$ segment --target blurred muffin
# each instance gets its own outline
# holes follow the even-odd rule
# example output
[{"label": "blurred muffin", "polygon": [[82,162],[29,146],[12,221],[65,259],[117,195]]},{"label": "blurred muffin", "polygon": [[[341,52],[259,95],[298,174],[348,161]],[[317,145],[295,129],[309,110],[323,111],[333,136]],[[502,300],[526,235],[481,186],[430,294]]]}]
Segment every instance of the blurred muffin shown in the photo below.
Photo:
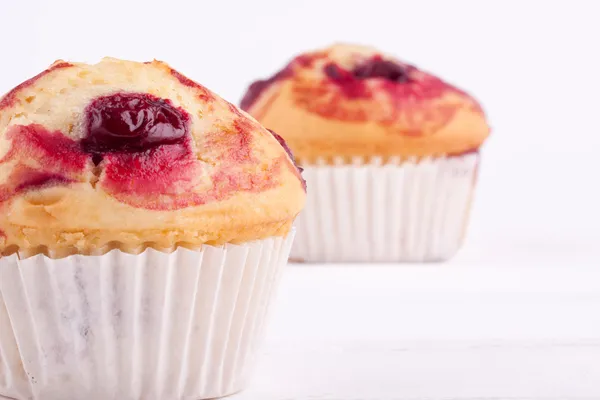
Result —
[{"label": "blurred muffin", "polygon": [[291,225],[305,202],[304,183],[297,167],[277,138],[244,112],[161,62],[140,63],[108,59],[94,65],[59,62],[0,98],[0,326],[0,356],[0,395],[21,399],[59,398],[64,399],[103,398],[140,399],[213,398],[241,390],[252,364],[269,300],[282,267],[286,264],[293,236]]},{"label": "blurred muffin", "polygon": [[481,107],[470,95],[430,74],[371,48],[348,45],[335,45],[329,48],[300,55],[272,78],[252,83],[240,105],[268,128],[273,129],[283,136],[305,170],[305,177],[310,188],[306,208],[297,221],[298,233],[292,253],[292,259],[311,261],[427,261],[448,259],[458,250],[464,234],[478,167],[479,149],[489,134],[489,127]]}]

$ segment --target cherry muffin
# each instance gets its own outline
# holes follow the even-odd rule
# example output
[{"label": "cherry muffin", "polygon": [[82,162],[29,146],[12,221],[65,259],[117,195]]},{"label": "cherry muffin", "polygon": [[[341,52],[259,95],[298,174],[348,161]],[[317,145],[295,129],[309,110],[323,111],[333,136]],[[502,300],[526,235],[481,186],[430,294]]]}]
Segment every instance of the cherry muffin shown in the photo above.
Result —
[{"label": "cherry muffin", "polygon": [[241,390],[252,367],[270,299],[282,268],[286,264],[293,239],[292,224],[305,202],[304,181],[284,143],[243,111],[161,62],[139,63],[106,58],[95,66],[61,61],[0,97],[0,334],[0,395],[18,399],[199,399],[219,397]]},{"label": "cherry muffin", "polygon": [[348,45],[335,45],[329,48],[300,55],[271,78],[252,83],[240,105],[267,127],[275,130],[285,138],[303,168],[310,188],[306,208],[297,221],[298,232],[291,259],[307,261],[428,261],[449,259],[458,249],[464,236],[479,163],[479,150],[490,130],[481,107],[470,95],[432,75],[372,48]]}]

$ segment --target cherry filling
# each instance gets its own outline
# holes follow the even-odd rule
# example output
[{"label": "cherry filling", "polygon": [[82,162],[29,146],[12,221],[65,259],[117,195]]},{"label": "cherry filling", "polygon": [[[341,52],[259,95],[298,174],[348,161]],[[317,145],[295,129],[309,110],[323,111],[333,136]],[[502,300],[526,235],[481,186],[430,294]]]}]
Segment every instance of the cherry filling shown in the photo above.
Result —
[{"label": "cherry filling", "polygon": [[379,58],[373,58],[355,67],[352,72],[353,76],[359,79],[378,78],[382,78],[392,82],[403,83],[409,81],[408,69],[404,66],[397,64],[397,63]]},{"label": "cherry filling", "polygon": [[324,68],[325,74],[331,79],[339,83],[350,83],[359,80],[374,78],[382,78],[392,82],[401,83],[410,81],[409,74],[409,67],[403,66],[391,61],[384,60],[380,57],[374,57],[358,65],[353,69],[349,71],[340,67],[336,64],[332,63],[327,64]]},{"label": "cherry filling", "polygon": [[272,130],[271,129],[267,129],[283,148],[286,152],[290,158],[295,164],[295,159],[291,150],[283,138]]},{"label": "cherry filling", "polygon": [[352,73],[340,67],[334,63],[328,63],[324,68],[325,73],[331,80],[342,83],[343,82],[352,82],[355,78]]},{"label": "cherry filling", "polygon": [[306,191],[306,182],[302,176],[301,175],[303,171],[303,168],[298,165],[295,160],[295,158],[291,150],[284,139],[279,135],[273,131],[269,129],[267,129],[283,148],[293,162],[299,173],[299,177],[302,183],[302,185],[305,191]]},{"label": "cherry filling", "polygon": [[172,105],[169,101],[146,94],[130,93],[118,93],[94,99],[85,110],[86,130],[86,137],[81,141],[84,151],[93,155],[96,163],[100,161],[103,154],[115,152],[126,153],[142,152],[164,144],[182,143],[187,135],[189,116]]}]

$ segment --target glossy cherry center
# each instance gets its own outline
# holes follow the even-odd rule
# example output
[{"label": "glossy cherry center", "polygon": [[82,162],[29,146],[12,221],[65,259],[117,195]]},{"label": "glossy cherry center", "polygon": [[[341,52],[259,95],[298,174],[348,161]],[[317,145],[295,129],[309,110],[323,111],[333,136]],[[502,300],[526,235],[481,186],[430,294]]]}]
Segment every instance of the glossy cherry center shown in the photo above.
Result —
[{"label": "glossy cherry center", "polygon": [[86,152],[96,155],[112,152],[141,152],[160,145],[177,143],[183,141],[187,134],[189,117],[184,111],[176,108],[169,101],[148,94],[136,93],[119,93],[94,99],[86,109],[86,137],[81,141]]}]

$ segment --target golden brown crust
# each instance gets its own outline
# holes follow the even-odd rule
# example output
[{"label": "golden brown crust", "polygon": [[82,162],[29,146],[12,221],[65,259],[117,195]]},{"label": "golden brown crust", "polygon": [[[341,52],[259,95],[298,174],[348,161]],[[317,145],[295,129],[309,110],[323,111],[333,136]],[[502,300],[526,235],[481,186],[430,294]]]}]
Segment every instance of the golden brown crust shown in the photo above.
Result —
[{"label": "golden brown crust", "polygon": [[[0,253],[46,248],[65,253],[94,254],[97,249],[107,245],[130,249],[145,245],[168,248],[180,243],[189,245],[237,243],[287,234],[295,217],[304,205],[305,195],[298,171],[284,149],[270,133],[251,117],[231,104],[161,62],[141,63],[107,59],[95,65],[57,62],[46,71],[16,88],[0,99]],[[187,116],[189,136],[176,144],[166,144],[135,152],[106,152],[100,162],[85,150],[86,130],[86,109],[95,99],[121,93],[146,94],[169,104]]]},{"label": "golden brown crust", "polygon": [[[478,149],[490,133],[481,107],[471,96],[433,76],[369,48],[338,45],[325,50],[301,55],[273,78],[253,84],[242,102],[242,106],[265,126],[278,132],[284,137],[299,160],[304,163],[323,158],[365,156],[400,157],[404,158],[460,154]],[[393,80],[379,76],[365,76],[381,66],[372,67],[374,63],[385,64],[384,68],[395,68],[400,71],[391,71]]]}]

